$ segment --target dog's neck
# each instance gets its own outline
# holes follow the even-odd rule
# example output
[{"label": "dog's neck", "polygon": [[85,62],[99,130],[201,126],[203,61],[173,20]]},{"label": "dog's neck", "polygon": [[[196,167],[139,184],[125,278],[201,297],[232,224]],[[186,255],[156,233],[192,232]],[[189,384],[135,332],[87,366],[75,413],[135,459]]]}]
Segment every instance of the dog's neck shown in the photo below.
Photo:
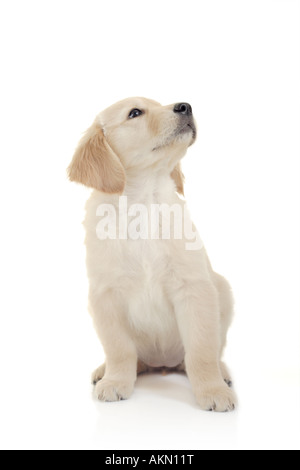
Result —
[{"label": "dog's neck", "polygon": [[124,193],[124,196],[127,196],[130,203],[151,204],[158,204],[171,202],[175,198],[176,188],[175,183],[171,177],[170,173],[164,170],[155,172],[149,174],[149,171],[142,173],[137,177],[129,172],[127,174],[127,180]]}]

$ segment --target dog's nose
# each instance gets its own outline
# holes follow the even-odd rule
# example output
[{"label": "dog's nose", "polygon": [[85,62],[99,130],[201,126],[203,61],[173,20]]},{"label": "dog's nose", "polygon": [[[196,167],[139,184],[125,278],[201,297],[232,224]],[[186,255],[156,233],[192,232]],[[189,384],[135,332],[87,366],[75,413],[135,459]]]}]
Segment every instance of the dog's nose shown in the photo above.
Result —
[{"label": "dog's nose", "polygon": [[176,103],[173,110],[175,113],[179,113],[188,116],[192,115],[192,108],[190,104],[188,103]]}]

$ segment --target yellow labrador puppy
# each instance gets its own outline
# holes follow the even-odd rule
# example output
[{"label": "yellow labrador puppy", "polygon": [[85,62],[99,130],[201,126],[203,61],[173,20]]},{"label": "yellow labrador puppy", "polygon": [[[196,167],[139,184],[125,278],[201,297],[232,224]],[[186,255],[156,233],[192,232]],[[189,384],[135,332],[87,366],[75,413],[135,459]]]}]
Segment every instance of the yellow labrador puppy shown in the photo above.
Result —
[{"label": "yellow labrador puppy", "polygon": [[196,129],[191,106],[187,103],[163,106],[154,101],[142,98],[132,98],[119,102],[99,114],[80,142],[68,170],[70,180],[81,183],[94,189],[86,207],[85,227],[86,231],[87,267],[90,286],[89,305],[96,329],[106,353],[106,363],[95,371],[92,378],[99,401],[113,401],[130,398],[138,373],[163,367],[186,371],[199,406],[204,410],[226,411],[235,409],[236,397],[231,387],[231,379],[228,371],[221,359],[233,313],[233,301],[230,287],[225,279],[213,271],[205,250],[191,220],[182,196],[184,189],[180,161],[196,138]]}]

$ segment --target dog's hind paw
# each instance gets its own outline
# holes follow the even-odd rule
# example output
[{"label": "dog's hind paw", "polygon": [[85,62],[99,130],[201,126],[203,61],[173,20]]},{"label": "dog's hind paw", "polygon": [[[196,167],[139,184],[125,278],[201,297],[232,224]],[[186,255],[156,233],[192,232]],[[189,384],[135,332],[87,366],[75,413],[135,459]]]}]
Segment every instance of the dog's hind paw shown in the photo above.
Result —
[{"label": "dog's hind paw", "polygon": [[231,375],[225,363],[224,362],[220,362],[220,367],[222,376],[226,384],[231,388],[232,388],[233,384],[233,379],[232,381]]},{"label": "dog's hind paw", "polygon": [[105,364],[102,365],[94,371],[91,377],[91,381],[93,385],[95,385],[104,377],[105,371]]}]

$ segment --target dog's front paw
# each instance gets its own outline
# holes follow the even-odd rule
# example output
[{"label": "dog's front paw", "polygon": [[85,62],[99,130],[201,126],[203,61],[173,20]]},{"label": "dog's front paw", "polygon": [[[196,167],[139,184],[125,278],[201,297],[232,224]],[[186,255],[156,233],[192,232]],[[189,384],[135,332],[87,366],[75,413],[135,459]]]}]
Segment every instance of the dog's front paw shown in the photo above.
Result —
[{"label": "dog's front paw", "polygon": [[223,412],[232,411],[237,407],[237,398],[233,390],[224,384],[225,385],[213,387],[207,387],[196,393],[197,402],[202,410],[209,411]]},{"label": "dog's front paw", "polygon": [[116,401],[125,400],[129,398],[133,393],[134,385],[131,383],[106,379],[103,379],[96,384],[95,389],[95,393],[99,401],[113,402]]}]

